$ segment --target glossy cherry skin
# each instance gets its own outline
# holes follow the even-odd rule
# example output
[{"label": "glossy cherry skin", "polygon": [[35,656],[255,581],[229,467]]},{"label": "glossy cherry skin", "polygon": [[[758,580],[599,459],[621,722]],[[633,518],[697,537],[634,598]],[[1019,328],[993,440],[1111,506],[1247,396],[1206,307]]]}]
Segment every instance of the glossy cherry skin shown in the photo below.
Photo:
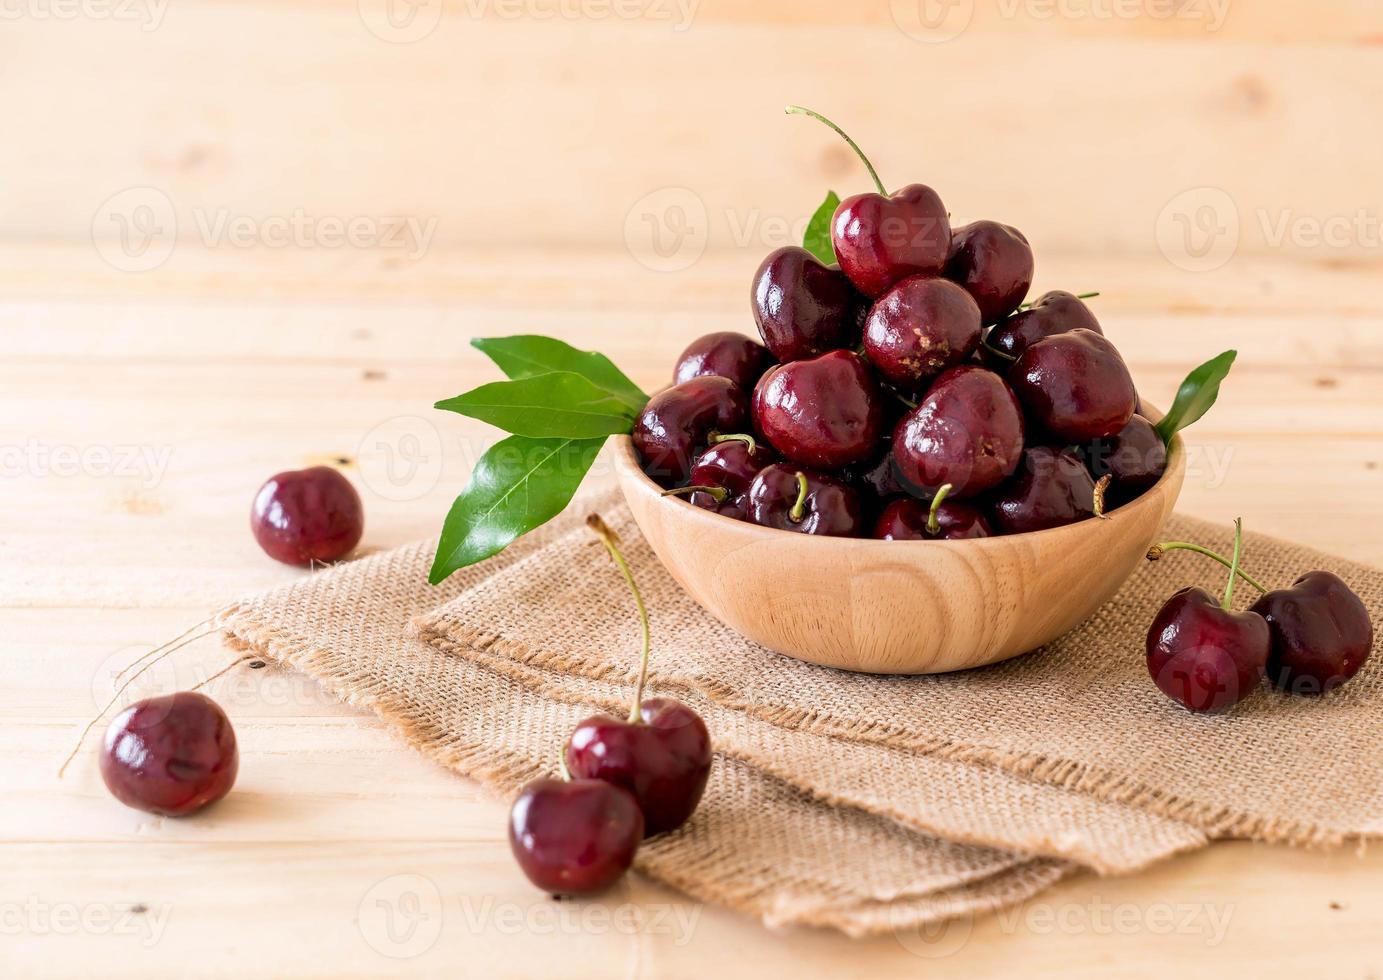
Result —
[{"label": "glossy cherry skin", "polygon": [[859,334],[857,316],[856,294],[849,281],[839,269],[825,265],[803,247],[785,246],[769,254],[757,271],[752,286],[751,301],[756,324],[767,348],[778,361],[785,362],[813,357],[831,350],[856,346]]},{"label": "glossy cherry skin", "polygon": [[846,482],[859,490],[876,504],[909,493],[898,474],[892,456],[892,441],[889,437],[882,444],[877,458],[843,470],[840,475]]},{"label": "glossy cherry skin", "polygon": [[773,362],[773,358],[764,346],[741,334],[726,331],[707,334],[692,342],[677,360],[674,371],[674,385],[699,377],[709,375],[729,378],[748,393],[762,374]]},{"label": "glossy cherry skin", "polygon": [[948,278],[965,288],[977,303],[984,325],[993,324],[1016,310],[1028,293],[1034,272],[1033,252],[1026,238],[1016,228],[988,220],[981,220],[953,229],[950,252],[945,272]]},{"label": "glossy cherry skin", "polygon": [[[809,534],[846,537],[859,536],[866,527],[863,503],[858,492],[841,479],[783,464],[774,464],[759,472],[746,496],[748,520],[758,525]],[[802,520],[792,520],[791,510],[797,500],[800,488],[797,478],[799,471],[806,477],[808,486]]]},{"label": "glossy cherry skin", "polygon": [[742,431],[748,422],[747,398],[736,382],[722,376],[705,375],[665,389],[649,400],[633,426],[632,440],[648,476],[665,485],[672,485],[686,480],[693,461],[713,432],[730,433]]},{"label": "glossy cherry skin", "polygon": [[290,565],[309,566],[316,562],[333,562],[346,556],[356,547],[363,533],[364,517],[361,498],[348,479],[336,470],[323,465],[300,470],[282,472],[272,477],[258,490],[252,506],[251,529],[257,542],[264,552],[276,560]]},{"label": "glossy cherry skin", "polygon": [[688,706],[670,698],[654,698],[643,701],[640,709],[641,725],[607,716],[595,716],[582,721],[574,730],[566,747],[566,763],[573,776],[597,779],[617,785],[633,794],[643,814],[646,837],[679,828],[692,814],[701,799],[711,767],[712,755],[710,737],[700,716]]},{"label": "glossy cherry skin", "polygon": [[1263,617],[1253,612],[1236,613],[1224,610],[1216,598],[1201,588],[1186,588],[1173,595],[1161,608],[1150,627],[1146,641],[1147,667],[1154,682],[1168,698],[1197,713],[1223,710],[1243,700],[1261,684],[1269,649],[1269,629]]},{"label": "glossy cherry skin", "polygon": [[238,751],[234,730],[225,713],[214,701],[197,692],[186,691],[136,702],[116,717],[107,730],[99,767],[107,788],[121,803],[147,812],[174,817],[189,815],[224,797],[233,786],[238,770]]},{"label": "glossy cherry skin", "polygon": [[512,853],[528,879],[541,890],[557,895],[582,895],[600,892],[615,883],[629,868],[644,836],[644,818],[633,795],[626,789],[601,780],[579,779],[564,781],[546,777],[526,784],[512,806],[509,819],[509,838]]},{"label": "glossy cherry skin", "polygon": [[833,351],[815,358],[779,365],[765,374],[753,392],[752,409],[755,428],[783,458],[811,467],[837,469],[872,457],[883,433],[884,413],[881,389],[861,358],[852,351]]},{"label": "glossy cherry skin", "polygon": [[1094,507],[1095,482],[1079,456],[1071,451],[1036,445],[1024,450],[1022,463],[1013,479],[1000,489],[993,502],[994,525],[1003,533],[1009,534],[1043,530],[1066,525],[1095,516]]},{"label": "glossy cherry skin", "polygon": [[1063,441],[1076,444],[1115,436],[1129,423],[1139,400],[1131,375],[1116,347],[1103,336],[1084,329],[1043,339],[1028,346],[1009,371],[1007,377],[1029,420],[1042,430]]},{"label": "glossy cherry skin", "polygon": [[1111,475],[1113,495],[1109,499],[1111,503],[1125,501],[1154,485],[1164,473],[1167,462],[1167,449],[1152,423],[1136,413],[1116,435],[1108,439],[1098,439],[1084,447],[1082,454],[1093,476],[1097,479],[1106,475]]},{"label": "glossy cherry skin", "polygon": [[946,499],[937,507],[938,533],[932,534],[927,527],[931,504],[911,498],[892,501],[885,507],[874,527],[873,538],[885,540],[933,540],[937,539],[960,540],[992,536],[992,529],[983,511],[965,502]]},{"label": "glossy cherry skin", "polygon": [[915,409],[906,414],[893,433],[893,454],[898,475],[915,495],[928,497],[944,484],[952,484],[951,497],[962,500],[998,486],[1016,470],[1023,450],[1024,428],[1021,410],[1011,390],[999,376],[977,365],[964,365],[949,369],[938,378]]},{"label": "glossy cherry skin", "polygon": [[845,199],[837,206],[832,223],[833,246],[842,271],[860,292],[871,298],[877,298],[899,281],[913,275],[940,276],[950,251],[951,231],[947,211],[936,192],[924,185],[912,184],[886,197],[876,193],[862,193]]},{"label": "glossy cherry skin", "polygon": [[915,276],[900,281],[878,298],[866,320],[863,338],[864,353],[881,377],[906,391],[916,391],[947,368],[969,360],[979,345],[981,336],[980,309],[965,289],[945,279]]},{"label": "glossy cherry skin", "polygon": [[726,499],[718,502],[711,493],[695,492],[688,498],[694,505],[739,519],[744,519],[745,511],[744,497],[753,479],[762,468],[776,461],[776,456],[761,443],[756,443],[753,450],[742,440],[727,440],[709,448],[698,458],[691,471],[689,485],[717,487],[727,491]]},{"label": "glossy cherry skin", "polygon": [[1297,694],[1318,694],[1328,692],[1353,677],[1369,657],[1375,632],[1365,604],[1337,575],[1319,569],[1300,576],[1290,588],[1270,591],[1259,598],[1250,609],[1267,620],[1271,637],[1267,668],[1267,677],[1277,688]]},{"label": "glossy cherry skin", "polygon": [[1080,329],[1085,329],[1102,334],[1102,329],[1088,306],[1073,294],[1066,291],[1058,290],[1045,293],[1029,308],[1018,312],[996,324],[985,337],[985,345],[1015,359],[1031,344],[1047,337]]}]

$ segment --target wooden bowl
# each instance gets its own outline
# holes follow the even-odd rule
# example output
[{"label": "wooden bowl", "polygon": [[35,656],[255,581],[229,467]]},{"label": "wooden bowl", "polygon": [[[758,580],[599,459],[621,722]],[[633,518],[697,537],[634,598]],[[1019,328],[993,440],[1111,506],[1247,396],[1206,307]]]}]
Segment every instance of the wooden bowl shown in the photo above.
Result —
[{"label": "wooden bowl", "polygon": [[658,486],[642,472],[628,436],[615,439],[616,466],[622,491],[644,536],[671,575],[713,616],[743,635],[772,650],[808,662],[855,671],[897,674],[936,673],[990,664],[1034,650],[1076,627],[1116,593],[1156,540],[1177,499],[1184,479],[1185,459],[1181,438],[1173,439],[1164,477],[1141,497],[1101,518],[1044,531],[965,541],[884,541],[813,536],[754,525],[713,514],[676,497],[662,497]]}]

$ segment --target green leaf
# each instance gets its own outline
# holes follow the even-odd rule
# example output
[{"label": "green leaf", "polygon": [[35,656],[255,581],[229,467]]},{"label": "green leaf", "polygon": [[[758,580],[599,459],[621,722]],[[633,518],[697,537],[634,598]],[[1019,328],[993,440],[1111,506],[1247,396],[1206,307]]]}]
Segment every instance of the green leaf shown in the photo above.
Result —
[{"label": "green leaf", "polygon": [[552,519],[567,506],[605,440],[539,439],[513,435],[492,447],[478,462],[469,483],[455,501],[445,521],[429,581],[436,585],[454,572],[500,552],[520,536]]},{"label": "green leaf", "polygon": [[1237,356],[1237,350],[1228,350],[1191,371],[1183,382],[1171,407],[1155,428],[1167,445],[1176,433],[1200,419],[1217,400],[1221,383],[1227,375]]},{"label": "green leaf", "polygon": [[803,247],[814,255],[817,259],[826,264],[834,264],[837,260],[834,252],[831,235],[831,226],[834,213],[840,202],[838,195],[833,191],[828,191],[827,195],[809,221],[804,234]]},{"label": "green leaf", "polygon": [[450,399],[438,402],[435,407],[481,420],[514,434],[540,438],[586,439],[631,432],[633,411],[628,404],[582,376],[572,372],[554,372],[515,380],[490,383]]},{"label": "green leaf", "polygon": [[578,350],[558,339],[539,335],[516,335],[507,337],[472,339],[472,346],[483,352],[511,379],[520,379],[553,372],[571,372],[581,375],[609,393],[619,398],[636,411],[641,411],[649,397],[603,354]]}]

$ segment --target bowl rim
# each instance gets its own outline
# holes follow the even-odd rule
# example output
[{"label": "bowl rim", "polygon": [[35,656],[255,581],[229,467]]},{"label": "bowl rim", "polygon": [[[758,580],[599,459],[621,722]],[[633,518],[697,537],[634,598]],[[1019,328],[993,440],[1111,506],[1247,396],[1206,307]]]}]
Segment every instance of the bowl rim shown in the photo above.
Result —
[{"label": "bowl rim", "polygon": [[1185,449],[1182,437],[1178,432],[1168,447],[1168,460],[1162,476],[1136,499],[1100,518],[1091,518],[1053,528],[973,539],[885,540],[872,538],[808,535],[738,520],[696,506],[676,495],[664,496],[663,489],[647,475],[639,464],[630,434],[616,436],[615,462],[617,475],[623,487],[632,483],[645,495],[651,494],[660,505],[685,509],[679,512],[694,521],[710,522],[706,526],[748,535],[790,536],[807,547],[828,546],[864,549],[905,546],[994,548],[1007,546],[1019,540],[1031,541],[1043,535],[1047,539],[1075,533],[1094,524],[1109,526],[1113,521],[1130,519],[1155,505],[1154,497],[1161,498],[1172,481],[1181,482],[1184,477]]}]

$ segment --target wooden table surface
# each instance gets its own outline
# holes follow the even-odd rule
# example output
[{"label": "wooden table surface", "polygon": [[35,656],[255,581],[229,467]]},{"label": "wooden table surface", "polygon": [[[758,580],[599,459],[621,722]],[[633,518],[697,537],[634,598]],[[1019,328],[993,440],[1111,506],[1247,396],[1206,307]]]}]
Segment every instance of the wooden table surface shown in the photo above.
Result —
[{"label": "wooden table surface", "polygon": [[[774,930],[635,878],[595,903],[553,903],[522,880],[506,849],[503,802],[406,750],[374,721],[289,672],[239,671],[212,684],[242,740],[241,776],[232,796],[196,820],[161,820],[118,806],[100,785],[93,735],[63,781],[55,771],[124,665],[233,598],[304,575],[265,559],[246,530],[251,495],[272,472],[336,460],[359,486],[367,506],[366,551],[431,536],[492,432],[429,405],[495,375],[470,337],[542,331],[609,354],[642,384],[657,386],[688,339],[714,329],[748,330],[747,281],[765,250],[786,241],[826,188],[862,189],[860,169],[825,130],[778,114],[784,101],[805,101],[841,118],[870,149],[886,180],[933,182],[961,219],[989,215],[1018,224],[1038,246],[1037,288],[1100,289],[1096,309],[1148,397],[1166,403],[1186,368],[1232,345],[1242,353],[1220,403],[1195,429],[1182,510],[1383,564],[1383,262],[1378,249],[1383,50],[1371,0],[1180,5],[1183,17],[1096,16],[1095,5],[957,3],[968,19],[925,26],[914,3],[842,4],[820,0],[635,4],[603,17],[596,0],[554,4],[422,0],[415,20],[384,18],[385,0],[284,0],[275,4],[139,0],[118,16],[84,0],[70,17],[37,1],[4,8],[0,51],[0,525],[0,711],[8,750],[0,759],[0,974],[7,976],[916,976],[1383,976],[1383,850],[1303,851],[1227,842],[1128,878],[1076,877],[1017,910],[916,935],[852,941],[828,932]],[[141,691],[190,686],[226,660],[211,637],[168,660]],[[362,223],[351,242],[319,220]]]}]

